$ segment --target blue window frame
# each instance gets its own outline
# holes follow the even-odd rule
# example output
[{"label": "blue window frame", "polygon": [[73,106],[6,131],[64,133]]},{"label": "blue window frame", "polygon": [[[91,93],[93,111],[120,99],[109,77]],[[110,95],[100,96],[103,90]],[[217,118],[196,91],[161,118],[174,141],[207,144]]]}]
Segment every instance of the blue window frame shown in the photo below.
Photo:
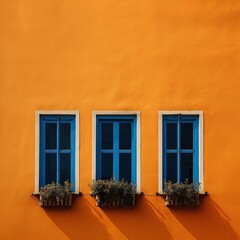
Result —
[{"label": "blue window frame", "polygon": [[75,115],[41,115],[40,118],[40,178],[39,180],[40,184],[40,188],[47,184],[54,182],[62,184],[68,179],[74,186],[75,182],[75,142]]},{"label": "blue window frame", "polygon": [[163,180],[169,180],[173,182],[185,182],[187,178],[189,183],[195,182],[199,182],[199,115],[163,115]]},{"label": "blue window frame", "polygon": [[136,185],[136,115],[97,115],[96,122],[96,162],[97,160],[96,169],[96,179],[108,179],[113,178],[118,181],[123,179]]}]

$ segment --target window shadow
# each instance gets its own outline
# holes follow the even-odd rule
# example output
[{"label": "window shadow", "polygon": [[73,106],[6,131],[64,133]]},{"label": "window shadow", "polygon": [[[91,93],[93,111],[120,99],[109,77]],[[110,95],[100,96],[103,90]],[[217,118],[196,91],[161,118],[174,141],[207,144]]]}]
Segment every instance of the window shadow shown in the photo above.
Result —
[{"label": "window shadow", "polygon": [[196,208],[169,208],[171,212],[176,218],[195,239],[200,240],[205,239],[203,240],[224,239],[239,240],[240,238],[237,233],[232,227],[230,223],[231,220],[215,202],[211,199],[209,195],[201,197],[200,202],[200,206]]},{"label": "window shadow", "polygon": [[172,236],[164,222],[164,217],[160,211],[158,211],[151,206],[151,202],[147,200],[144,196],[138,196],[137,205],[133,207],[113,208],[104,208],[103,210],[106,215],[111,221],[122,233],[128,240],[137,239],[142,239],[157,240],[161,239],[168,240],[172,239]]},{"label": "window shadow", "polygon": [[45,213],[69,239],[73,240],[77,240],[81,239],[85,240],[106,239],[111,239],[111,236],[108,231],[102,220],[102,216],[98,212],[94,210],[94,201],[90,204],[89,199],[88,201],[89,196],[85,197],[81,196],[76,198],[73,204],[70,208],[66,207],[67,208],[43,208]]},{"label": "window shadow", "polygon": [[138,196],[137,206],[133,207],[118,207],[106,208],[95,207],[95,199],[89,196],[77,197],[71,208],[43,208],[44,212],[69,239],[73,240],[80,239],[87,240],[104,239],[102,240],[113,239],[129,240],[138,239],[157,240],[162,239],[167,240],[176,239],[176,236],[173,236],[169,228],[166,224],[168,221],[168,216],[167,212],[172,214],[175,218],[182,226],[194,239],[201,240],[225,239],[234,240],[240,239],[237,233],[231,225],[231,220],[213,200],[209,196],[201,198],[200,205],[198,208],[186,208],[182,207],[176,208],[172,207],[162,211],[154,205],[151,197]]}]

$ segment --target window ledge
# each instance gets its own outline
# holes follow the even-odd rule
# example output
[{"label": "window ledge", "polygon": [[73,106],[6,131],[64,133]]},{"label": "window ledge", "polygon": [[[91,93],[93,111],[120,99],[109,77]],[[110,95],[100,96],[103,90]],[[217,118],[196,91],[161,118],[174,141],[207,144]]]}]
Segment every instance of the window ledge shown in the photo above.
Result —
[{"label": "window ledge", "polygon": [[[72,192],[72,195],[77,196],[81,196],[84,194],[81,192]],[[39,197],[40,193],[38,192],[34,192],[30,195],[34,196]]]},{"label": "window ledge", "polygon": [[[156,196],[165,196],[168,195],[162,192],[156,192]],[[205,196],[209,194],[208,192],[198,192],[198,195],[201,196]]]}]

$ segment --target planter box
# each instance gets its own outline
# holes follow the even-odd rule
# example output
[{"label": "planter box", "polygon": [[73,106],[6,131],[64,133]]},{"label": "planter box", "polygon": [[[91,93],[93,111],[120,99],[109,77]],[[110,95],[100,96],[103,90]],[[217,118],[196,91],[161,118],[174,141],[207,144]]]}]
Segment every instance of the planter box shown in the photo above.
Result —
[{"label": "planter box", "polygon": [[168,206],[199,206],[199,195],[197,192],[194,198],[195,199],[180,199],[172,197],[168,195],[165,195],[165,205]]},{"label": "planter box", "polygon": [[96,206],[103,207],[114,207],[131,206],[135,206],[136,202],[135,194],[131,195],[127,195],[123,197],[119,197],[105,196],[104,197],[99,195],[96,196]]},{"label": "planter box", "polygon": [[63,198],[65,199],[57,199],[59,198],[45,200],[40,196],[39,206],[40,205],[42,207],[70,207],[72,204],[72,195],[68,195],[70,196]]}]

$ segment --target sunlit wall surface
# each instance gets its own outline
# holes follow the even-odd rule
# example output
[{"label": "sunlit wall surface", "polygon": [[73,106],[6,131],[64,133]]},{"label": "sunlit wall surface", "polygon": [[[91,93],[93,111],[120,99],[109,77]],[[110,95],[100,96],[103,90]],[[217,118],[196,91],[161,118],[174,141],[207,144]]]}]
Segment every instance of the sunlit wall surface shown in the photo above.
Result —
[{"label": "sunlit wall surface", "polygon": [[[230,240],[239,239],[240,229],[240,196],[239,192],[240,144],[240,81],[239,57],[240,47],[240,5],[238,1],[163,0],[81,1],[46,0],[36,1],[3,0],[0,4],[0,193],[0,239],[82,239],[86,240],[103,239],[147,239],[156,240],[181,239],[216,240],[225,239]],[[92,111],[138,111],[140,118],[139,152],[141,172],[141,190],[145,194],[139,197],[135,208],[102,209],[95,206],[95,199],[89,195],[88,183],[92,180],[92,159],[93,155],[92,132]],[[181,111],[194,110],[203,111],[203,130],[204,190],[210,194],[201,198],[199,207],[195,209],[179,208],[167,208],[163,198],[155,195],[158,190],[158,158],[159,154],[158,137],[158,111],[172,111]],[[57,209],[46,209],[39,206],[37,197],[30,195],[34,192],[35,166],[35,114],[37,110],[68,110],[80,112],[79,136],[79,181],[81,196],[77,197],[71,208]]]}]

